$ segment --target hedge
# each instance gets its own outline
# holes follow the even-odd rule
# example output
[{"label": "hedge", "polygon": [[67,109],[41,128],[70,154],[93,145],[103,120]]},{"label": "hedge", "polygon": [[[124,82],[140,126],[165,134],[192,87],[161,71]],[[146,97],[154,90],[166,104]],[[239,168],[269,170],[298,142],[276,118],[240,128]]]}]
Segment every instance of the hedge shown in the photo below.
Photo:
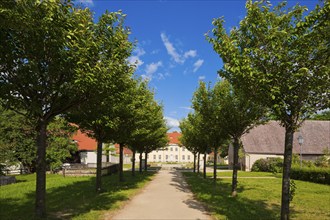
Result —
[{"label": "hedge", "polygon": [[251,171],[256,172],[267,172],[278,173],[282,172],[283,162],[283,160],[284,159],[275,157],[275,158],[259,159],[254,163],[251,169]]},{"label": "hedge", "polygon": [[299,168],[301,167],[292,167],[290,177],[291,179],[300,180],[317,183],[325,184],[330,185],[330,168],[323,168],[317,167],[313,168],[307,167]]}]

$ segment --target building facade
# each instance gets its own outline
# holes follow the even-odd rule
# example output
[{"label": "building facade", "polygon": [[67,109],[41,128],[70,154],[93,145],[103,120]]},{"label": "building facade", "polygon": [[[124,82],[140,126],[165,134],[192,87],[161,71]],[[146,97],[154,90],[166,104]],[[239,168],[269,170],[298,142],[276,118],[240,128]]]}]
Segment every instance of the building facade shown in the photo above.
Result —
[{"label": "building facade", "polygon": [[192,163],[194,159],[193,153],[192,153],[183,146],[180,143],[179,138],[181,135],[181,133],[175,131],[175,132],[170,133],[166,134],[168,135],[169,142],[165,148],[164,149],[160,149],[153,151],[148,154],[148,162],[167,163],[165,162],[172,163]]},{"label": "building facade", "polygon": [[[241,139],[243,146],[243,151],[244,155],[239,161],[243,170],[250,171],[254,163],[259,159],[263,158],[263,159],[275,157],[284,158],[284,147],[285,129],[276,121],[270,121],[266,124],[257,126],[247,133]],[[293,154],[302,155],[302,160],[314,160],[323,155],[325,150],[330,150],[330,121],[306,120],[298,131],[294,134],[293,143]],[[230,145],[228,154],[230,169],[233,164],[233,149]],[[303,137],[304,141],[301,147],[298,142],[298,138],[299,134]]]},{"label": "building facade", "polygon": [[[178,132],[167,133],[169,141],[165,148],[153,151],[148,154],[148,162],[165,163],[193,163],[194,159],[193,155],[190,151],[180,144],[179,138],[182,134]],[[73,136],[73,140],[77,143],[80,157],[80,162],[83,164],[96,164],[97,155],[96,152],[97,146],[97,142],[93,139],[89,137],[85,134],[78,130],[77,134]],[[113,154],[107,155],[102,155],[102,162],[119,163],[119,156],[118,158],[119,150],[119,144],[114,144],[115,151]],[[124,163],[126,164],[131,163],[132,152],[128,149],[124,147]],[[137,152],[136,157],[136,162],[139,162],[139,155]],[[143,160],[145,155],[143,154]]]}]

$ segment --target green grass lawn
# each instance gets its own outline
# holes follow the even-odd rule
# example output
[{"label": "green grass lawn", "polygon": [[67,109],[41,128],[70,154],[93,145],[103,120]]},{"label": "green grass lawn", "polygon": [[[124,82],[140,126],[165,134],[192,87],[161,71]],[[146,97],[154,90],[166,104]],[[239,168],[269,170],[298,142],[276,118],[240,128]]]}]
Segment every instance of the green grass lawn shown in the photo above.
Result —
[{"label": "green grass lawn", "polygon": [[[90,219],[100,219],[104,214],[108,214],[117,210],[122,207],[125,202],[139,191],[147,182],[151,180],[154,173],[150,173],[136,174],[135,178],[132,177],[130,171],[124,172],[125,182],[120,183],[118,179],[118,175],[106,176],[102,177],[103,192],[97,195],[95,191],[95,177],[64,177],[60,175],[47,175],[47,190],[46,203],[48,219],[79,219],[83,220]],[[23,175],[16,176],[18,183],[0,187],[0,220],[13,219],[34,219],[35,175]]]},{"label": "green grass lawn", "polygon": [[[267,172],[252,172],[238,171],[238,178],[243,177],[274,177],[278,174],[275,174]],[[217,176],[218,178],[227,177],[232,177],[232,171],[220,171],[222,172],[217,172]],[[208,178],[213,176],[213,173],[207,173]]]},{"label": "green grass lawn", "polygon": [[129,164],[123,164],[123,169],[132,169],[132,164],[131,163]]},{"label": "green grass lawn", "polygon": [[[218,179],[215,186],[211,178],[203,179],[202,176],[192,173],[184,173],[186,179],[197,199],[202,202],[209,210],[212,215],[217,219],[280,219],[281,187],[282,182],[281,178],[238,178],[238,195],[235,199],[230,196],[231,190],[231,179]],[[291,219],[330,219],[330,186],[295,180],[296,186],[296,194],[291,204]],[[238,176],[245,176],[249,177],[253,176],[264,177],[275,176],[270,173],[239,172]],[[231,174],[231,172],[217,173],[223,176]]]}]

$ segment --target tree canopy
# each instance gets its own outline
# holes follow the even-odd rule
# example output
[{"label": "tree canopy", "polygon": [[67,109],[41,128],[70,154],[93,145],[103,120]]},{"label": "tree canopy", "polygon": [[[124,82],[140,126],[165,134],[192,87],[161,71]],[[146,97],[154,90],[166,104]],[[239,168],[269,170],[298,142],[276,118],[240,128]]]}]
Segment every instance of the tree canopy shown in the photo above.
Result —
[{"label": "tree canopy", "polygon": [[[30,172],[35,172],[36,168],[36,163],[37,149],[35,145],[36,132],[34,128],[35,122],[11,110],[6,110],[0,106],[0,148],[2,153],[0,155],[0,163],[9,164],[16,164],[20,162],[23,166],[26,169]],[[50,123],[47,128],[48,145],[46,151],[46,163],[50,170],[54,170],[60,168],[65,161],[71,157],[77,150],[77,145],[72,142],[72,136],[76,131],[76,127],[72,126],[62,117],[55,117]]]},{"label": "tree canopy", "polygon": [[[46,156],[47,136],[46,129],[49,122],[57,115],[62,114],[84,102],[88,102],[96,93],[98,86],[108,79],[112,72],[123,69],[121,61],[128,56],[131,50],[131,44],[126,38],[128,30],[122,26],[124,18],[121,13],[105,13],[96,24],[88,8],[78,8],[69,0],[40,1],[34,0],[8,0],[0,2],[0,92],[1,104],[5,107],[19,111],[29,117],[34,119],[37,132],[36,142],[37,146],[37,157],[36,164],[37,170],[36,193],[36,213],[38,217],[45,216],[46,172]],[[110,90],[115,83],[108,85]],[[104,71],[106,65],[108,71]]]},{"label": "tree canopy", "polygon": [[275,117],[286,128],[283,175],[281,219],[289,219],[290,169],[291,167],[293,135],[304,120],[317,111],[329,107],[330,99],[330,58],[329,48],[330,42],[330,1],[324,1],[313,10],[307,14],[307,8],[297,5],[288,9],[285,1],[274,7],[267,1],[253,1],[249,0],[246,4],[247,12],[245,18],[241,20],[239,27],[232,28],[229,34],[225,29],[223,17],[213,21],[214,29],[212,30],[213,36],[209,36],[208,40],[212,43],[214,49],[220,56],[224,63],[223,69],[219,72],[220,76],[224,77],[232,83],[236,89],[242,90],[247,96],[252,97],[254,101],[270,109]]}]

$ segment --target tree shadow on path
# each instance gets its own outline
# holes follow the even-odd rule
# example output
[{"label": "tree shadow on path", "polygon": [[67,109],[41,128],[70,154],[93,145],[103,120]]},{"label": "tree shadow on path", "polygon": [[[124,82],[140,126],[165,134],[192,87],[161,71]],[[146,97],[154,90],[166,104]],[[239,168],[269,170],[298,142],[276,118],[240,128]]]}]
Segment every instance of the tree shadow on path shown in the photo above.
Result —
[{"label": "tree shadow on path", "polygon": [[[188,184],[187,183],[184,179],[182,172],[178,171],[171,171],[170,173],[173,175],[171,183],[171,185],[175,187],[180,191],[187,193],[191,193],[191,191]],[[208,214],[205,206],[193,198],[189,198],[189,199],[183,201],[188,207],[198,210],[205,214]]]}]

